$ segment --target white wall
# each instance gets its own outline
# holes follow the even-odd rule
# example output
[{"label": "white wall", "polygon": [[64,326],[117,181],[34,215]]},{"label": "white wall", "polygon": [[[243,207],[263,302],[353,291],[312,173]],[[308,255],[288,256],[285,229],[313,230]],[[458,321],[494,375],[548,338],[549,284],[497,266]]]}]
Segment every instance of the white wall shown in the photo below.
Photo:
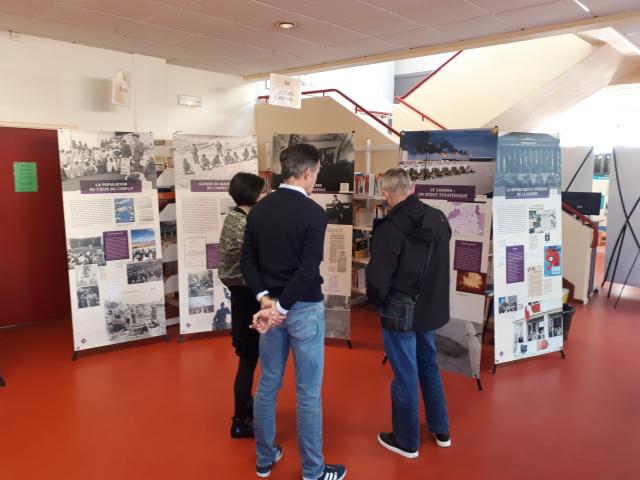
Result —
[{"label": "white wall", "polygon": [[[255,108],[256,98],[254,84],[243,81],[241,77],[171,65],[167,65],[167,84],[166,103],[168,107],[168,131],[171,135],[177,131],[195,134],[241,135],[250,135],[255,133]],[[202,97],[203,106],[197,108],[177,105],[177,94],[194,95]]]},{"label": "white wall", "polygon": [[[19,42],[12,41],[6,32],[0,31],[0,123],[67,125],[86,130],[129,130],[152,131],[156,138],[170,138],[176,130],[191,133],[228,134],[245,135],[255,133],[253,86],[240,77],[170,65],[163,59],[113,51],[24,35]],[[133,79],[133,106],[129,108],[112,105],[110,88],[113,75],[118,70],[131,71]],[[179,107],[177,103],[177,93],[203,96],[203,108]]]},{"label": "white wall", "polygon": [[420,57],[402,60],[395,62],[395,75],[402,75],[425,72],[432,71],[436,69],[448,60],[455,52],[446,53],[428,56],[424,57]]},{"label": "white wall", "polygon": [[376,64],[335,70],[304,75],[303,80],[306,84],[303,90],[313,90],[331,88],[336,88],[368,110],[387,112],[391,112],[393,103],[395,62],[385,62]]}]

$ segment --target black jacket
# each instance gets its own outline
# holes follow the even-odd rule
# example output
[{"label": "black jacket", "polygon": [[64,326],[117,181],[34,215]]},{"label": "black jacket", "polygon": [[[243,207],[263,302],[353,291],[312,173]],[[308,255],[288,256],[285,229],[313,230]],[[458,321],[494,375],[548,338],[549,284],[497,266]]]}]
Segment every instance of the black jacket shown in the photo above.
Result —
[{"label": "black jacket", "polygon": [[277,298],[283,308],[290,309],[297,301],[316,302],[323,300],[321,288],[322,280],[319,267],[323,257],[325,232],[327,224],[326,213],[316,202],[299,192],[280,187],[253,207],[248,217],[240,264],[243,276],[247,285],[255,295],[267,290],[272,298]]},{"label": "black jacket", "polygon": [[[449,322],[450,257],[449,246],[451,231],[448,221],[441,211],[421,202],[415,195],[411,195],[392,209],[389,214],[374,227],[371,245],[371,258],[366,270],[367,286],[367,295],[370,302],[379,307],[390,292],[401,292],[415,297],[419,293],[415,309],[415,331],[434,331]],[[432,254],[431,261],[420,286],[419,281],[423,271],[430,241]]]}]

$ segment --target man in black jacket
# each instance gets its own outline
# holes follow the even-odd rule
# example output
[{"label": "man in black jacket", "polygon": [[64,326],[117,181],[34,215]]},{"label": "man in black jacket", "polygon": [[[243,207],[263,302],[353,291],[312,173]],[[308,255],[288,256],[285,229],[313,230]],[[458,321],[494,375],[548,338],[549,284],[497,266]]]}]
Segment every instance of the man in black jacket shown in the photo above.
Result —
[{"label": "man in black jacket", "polygon": [[324,210],[310,198],[320,169],[320,154],[314,146],[307,144],[297,144],[287,148],[280,155],[284,183],[255,206],[248,216],[241,260],[241,269],[247,285],[256,296],[263,310],[254,316],[254,324],[260,333],[260,356],[261,374],[254,402],[254,432],[256,440],[257,462],[256,474],[262,478],[268,477],[274,465],[282,456],[282,448],[275,444],[276,428],[275,417],[276,397],[280,388],[290,348],[293,353],[296,377],[297,433],[304,480],[341,480],[347,475],[343,465],[325,465],[322,453],[322,415],[321,392],[324,358],[324,309],[321,285],[320,264],[323,258],[324,242],[327,219]]},{"label": "man in black jacket", "polygon": [[383,310],[391,304],[414,304],[414,323],[412,331],[399,331],[383,328],[384,348],[394,373],[394,378],[391,387],[393,433],[379,433],[378,439],[382,446],[407,458],[416,458],[419,454],[419,410],[418,382],[422,391],[428,427],[440,447],[447,447],[451,445],[445,396],[437,362],[434,331],[449,322],[449,285],[450,281],[449,246],[451,231],[447,220],[442,212],[423,203],[415,196],[409,174],[399,168],[386,171],[382,181],[382,193],[392,210],[374,227],[371,245],[371,258],[366,270],[368,300]]}]

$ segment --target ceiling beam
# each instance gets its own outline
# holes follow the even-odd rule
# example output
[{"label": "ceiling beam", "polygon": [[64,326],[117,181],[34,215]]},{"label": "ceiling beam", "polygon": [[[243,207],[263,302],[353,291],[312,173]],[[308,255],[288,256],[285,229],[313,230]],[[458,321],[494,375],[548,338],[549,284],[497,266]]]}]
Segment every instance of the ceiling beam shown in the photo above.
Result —
[{"label": "ceiling beam", "polygon": [[[581,32],[597,28],[603,28],[619,22],[640,19],[640,10],[549,25],[477,38],[395,51],[391,52],[311,65],[304,67],[296,67],[272,72],[284,75],[294,75],[307,74],[336,69],[420,57],[461,50],[485,47],[533,39],[548,36]],[[248,81],[257,81],[267,79],[272,71],[263,73],[247,75],[242,78]]]}]

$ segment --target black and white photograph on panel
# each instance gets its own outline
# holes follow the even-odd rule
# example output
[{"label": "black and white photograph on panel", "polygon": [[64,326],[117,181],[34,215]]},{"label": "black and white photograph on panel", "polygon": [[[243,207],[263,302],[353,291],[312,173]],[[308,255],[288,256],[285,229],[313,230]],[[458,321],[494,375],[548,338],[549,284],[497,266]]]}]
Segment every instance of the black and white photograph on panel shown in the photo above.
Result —
[{"label": "black and white photograph on panel", "polygon": [[557,313],[552,313],[548,315],[548,334],[550,338],[559,337],[563,336],[563,312],[555,312]]},{"label": "black and white photograph on panel", "polygon": [[157,260],[155,233],[154,229],[148,228],[150,229],[131,229],[131,247],[132,259],[134,263],[141,262],[147,262]]},{"label": "black and white photograph on panel", "polygon": [[186,135],[180,134],[175,136],[174,168],[176,189],[191,189],[191,180],[210,180],[231,179],[236,172],[255,172],[257,168],[257,144],[254,136],[246,136],[240,137],[226,136]]},{"label": "black and white photograph on panel", "polygon": [[212,270],[202,270],[188,273],[189,308],[189,314],[207,313],[211,313],[215,311],[214,298],[214,282]]},{"label": "black and white photograph on panel", "polygon": [[76,287],[84,287],[97,286],[99,283],[99,270],[97,265],[93,264],[79,265],[75,269]]},{"label": "black and white photograph on panel", "polygon": [[95,307],[100,306],[100,295],[99,288],[96,284],[95,286],[81,287],[77,288],[77,298],[78,302],[77,305],[79,309],[86,308]]},{"label": "black and white photograph on panel", "polygon": [[328,338],[343,339],[350,339],[350,296],[331,294],[324,294],[325,318],[325,336]]},{"label": "black and white photograph on panel", "polygon": [[163,281],[163,269],[162,260],[156,260],[147,262],[131,263],[127,264],[127,284],[138,284],[150,282]]},{"label": "black and white photograph on panel", "polygon": [[549,232],[557,227],[557,221],[556,210],[548,209],[546,211],[542,205],[534,205],[529,207],[529,234],[539,234]]},{"label": "black and white photograph on panel", "polygon": [[451,319],[446,325],[436,331],[436,344],[438,355],[438,363],[441,369],[462,375],[477,378],[480,372],[481,346],[481,342],[483,325],[479,323],[455,319]]},{"label": "black and white photograph on panel", "polygon": [[116,223],[130,223],[135,222],[134,198],[116,198],[114,201],[115,219]]},{"label": "black and white photograph on panel", "polygon": [[225,299],[219,303],[216,303],[215,307],[216,309],[215,313],[213,317],[212,328],[213,331],[225,330],[231,328],[230,294],[226,288],[224,288]]},{"label": "black and white photograph on panel", "polygon": [[561,184],[561,173],[559,139],[548,134],[518,133],[514,132],[501,136],[499,141],[500,151],[496,166],[495,187],[529,188],[534,187],[544,187],[560,189]]},{"label": "black and white photograph on panel", "polygon": [[330,224],[353,225],[353,200],[351,194],[332,194],[322,196],[327,197],[328,201],[324,205],[327,216],[327,223]]},{"label": "black and white photograph on panel", "polygon": [[124,301],[115,301],[107,300],[105,303],[105,318],[107,335],[109,339],[110,343],[119,343],[144,338],[162,335],[166,334],[166,324],[164,304],[164,299],[142,303],[131,303]]},{"label": "black and white photograph on panel", "polygon": [[102,237],[89,237],[87,238],[69,238],[67,241],[67,256],[68,268],[72,269],[76,266],[92,264],[102,266],[106,265],[104,252],[103,241]]},{"label": "black and white photograph on panel", "polygon": [[280,158],[280,153],[288,147],[296,144],[305,143],[313,145],[319,150],[321,167],[316,184],[316,191],[329,193],[348,192],[353,192],[355,156],[354,133],[304,134],[273,134],[272,158],[268,167],[273,173],[273,188],[277,188],[282,181]]},{"label": "black and white photograph on panel", "polygon": [[63,191],[79,191],[81,188],[80,181],[124,181],[133,182],[146,180],[152,182],[155,188],[156,174],[153,147],[153,136],[149,133],[105,132],[94,133],[71,131],[69,136],[61,137],[59,150],[61,174]]},{"label": "black and white photograph on panel", "polygon": [[502,314],[510,312],[516,312],[518,309],[518,299],[517,295],[511,295],[513,296],[499,297],[498,302],[498,314]]}]

